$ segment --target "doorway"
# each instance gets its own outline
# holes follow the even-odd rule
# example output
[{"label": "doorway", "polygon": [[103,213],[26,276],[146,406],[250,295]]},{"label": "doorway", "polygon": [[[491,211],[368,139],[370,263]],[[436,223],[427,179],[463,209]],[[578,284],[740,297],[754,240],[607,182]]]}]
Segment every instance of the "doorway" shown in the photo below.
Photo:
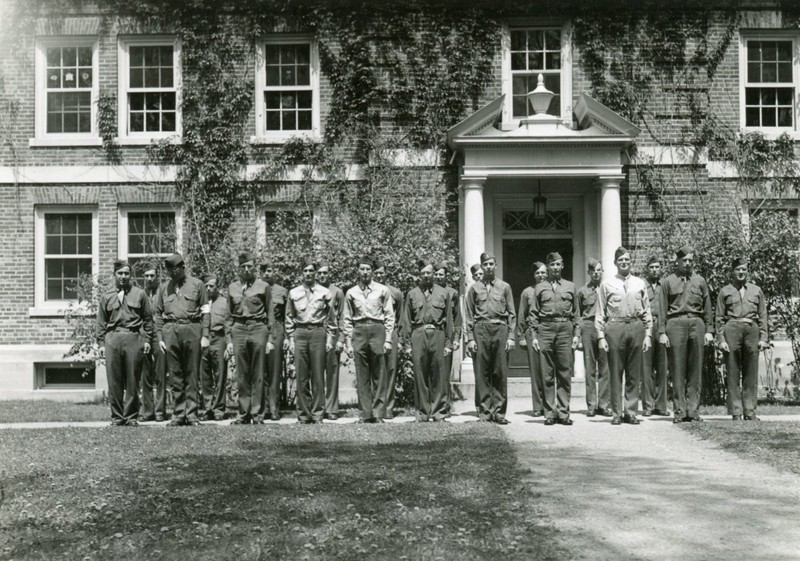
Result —
[{"label": "doorway", "polygon": [[[536,261],[544,262],[548,253],[557,252],[564,258],[563,278],[573,280],[573,247],[571,238],[547,238],[529,239],[502,239],[502,252],[504,280],[510,284],[514,300],[515,311],[519,312],[521,294],[526,287],[530,286],[533,279],[532,263]],[[530,377],[527,357],[527,351],[518,346],[509,354],[509,377]]]}]

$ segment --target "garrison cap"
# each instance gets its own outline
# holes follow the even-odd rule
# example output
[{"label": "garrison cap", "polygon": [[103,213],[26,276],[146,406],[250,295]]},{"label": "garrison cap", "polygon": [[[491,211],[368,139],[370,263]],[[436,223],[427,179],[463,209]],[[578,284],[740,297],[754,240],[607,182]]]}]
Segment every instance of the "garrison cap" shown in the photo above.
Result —
[{"label": "garrison cap", "polygon": [[587,267],[588,272],[594,272],[596,268],[601,263],[595,258],[590,258],[588,262]]},{"label": "garrison cap", "polygon": [[262,257],[259,263],[259,266],[261,270],[272,267],[272,263],[270,259],[266,257]]},{"label": "garrison cap", "polygon": [[620,257],[626,254],[630,255],[630,251],[626,248],[622,246],[619,246],[615,251],[614,257],[614,261],[618,260]]},{"label": "garrison cap", "polygon": [[385,263],[380,259],[375,259],[372,265],[374,270],[382,268],[386,269],[385,268]]},{"label": "garrison cap", "polygon": [[683,258],[688,255],[694,253],[694,251],[693,247],[687,244],[679,248],[676,253],[676,257],[679,259]]},{"label": "garrison cap", "polygon": [[480,255],[480,260],[481,264],[482,264],[490,260],[495,260],[495,256],[489,253],[485,252]]},{"label": "garrison cap", "polygon": [[301,264],[301,268],[304,269],[310,266],[313,266],[315,270],[319,267],[318,266],[314,259],[311,257],[306,257],[302,260]]},{"label": "garrison cap", "polygon": [[239,254],[238,259],[238,264],[241,265],[251,261],[255,263],[256,259],[253,253],[248,251],[244,251]]},{"label": "garrison cap", "polygon": [[113,270],[115,273],[119,270],[124,268],[128,268],[130,272],[131,267],[128,261],[124,259],[117,259],[116,261],[115,259],[113,266]]},{"label": "garrison cap", "polygon": [[540,261],[536,261],[532,263],[532,268],[534,272],[536,272],[543,267],[547,268],[546,267],[545,263],[544,263]]},{"label": "garrison cap", "polygon": [[474,276],[481,268],[480,264],[473,264],[470,268],[471,275],[473,275]]},{"label": "garrison cap", "polygon": [[431,260],[426,258],[422,258],[417,260],[416,264],[418,269],[422,270],[428,267],[433,267],[433,264]]},{"label": "garrison cap", "polygon": [[661,256],[656,254],[652,254],[648,259],[646,265],[648,266],[654,263],[658,263],[661,264],[662,260]]},{"label": "garrison cap", "polygon": [[202,280],[204,284],[207,283],[212,280],[218,280],[218,278],[217,274],[213,273],[207,273],[202,276]]},{"label": "garrison cap", "polygon": [[361,256],[357,261],[357,266],[363,265],[364,264],[368,265],[372,268],[374,265],[374,261],[371,257],[367,256]]},{"label": "garrison cap", "polygon": [[330,265],[327,261],[323,260],[317,264],[317,267],[318,271],[324,268],[330,269]]},{"label": "garrison cap", "polygon": [[434,271],[443,270],[447,273],[448,269],[447,263],[443,262],[437,262],[434,266]]},{"label": "garrison cap", "polygon": [[738,257],[734,259],[733,259],[731,264],[731,268],[734,269],[740,266],[749,264],[748,259],[744,257]]},{"label": "garrison cap", "polygon": [[557,252],[552,252],[547,255],[546,261],[548,265],[558,260],[563,260],[563,257]]},{"label": "garrison cap", "polygon": [[175,253],[169,257],[165,261],[166,268],[173,269],[185,264],[182,256],[178,253]]}]

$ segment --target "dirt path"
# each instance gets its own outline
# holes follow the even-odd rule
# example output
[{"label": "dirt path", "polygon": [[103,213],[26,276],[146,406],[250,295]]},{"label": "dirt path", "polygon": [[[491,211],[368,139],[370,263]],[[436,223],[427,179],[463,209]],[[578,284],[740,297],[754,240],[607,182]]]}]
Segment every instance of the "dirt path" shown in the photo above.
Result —
[{"label": "dirt path", "polygon": [[521,464],[530,468],[528,479],[534,491],[540,494],[543,507],[582,559],[712,560],[800,560],[800,479],[762,464],[740,458],[671,425],[671,419],[644,420],[640,426],[611,427],[608,419],[573,414],[573,427],[548,427],[526,415],[512,414],[506,432],[515,445]]}]

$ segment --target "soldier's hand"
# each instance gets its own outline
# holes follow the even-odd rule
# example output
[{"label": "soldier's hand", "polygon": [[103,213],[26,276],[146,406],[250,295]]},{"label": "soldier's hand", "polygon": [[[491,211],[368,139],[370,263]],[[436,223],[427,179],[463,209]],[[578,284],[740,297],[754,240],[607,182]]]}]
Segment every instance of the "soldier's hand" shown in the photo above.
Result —
[{"label": "soldier's hand", "polygon": [[704,339],[706,347],[707,346],[712,345],[714,341],[714,335],[710,333],[706,333]]},{"label": "soldier's hand", "polygon": [[729,353],[730,351],[729,345],[724,340],[719,343],[719,349],[725,353]]},{"label": "soldier's hand", "polygon": [[524,337],[519,340],[519,344],[520,348],[525,349],[527,348],[527,341]]},{"label": "soldier's hand", "polygon": [[105,346],[103,345],[104,346],[99,346],[98,351],[98,356],[100,360],[104,360],[105,358]]},{"label": "soldier's hand", "polygon": [[149,342],[145,342],[143,348],[143,353],[146,354],[150,354],[151,350],[151,346]]},{"label": "soldier's hand", "polygon": [[454,340],[452,346],[452,351],[455,351],[459,349],[461,344],[459,340]]},{"label": "soldier's hand", "polygon": [[346,355],[350,358],[352,358],[354,354],[354,350],[353,349],[352,344],[346,346]]},{"label": "soldier's hand", "polygon": [[445,347],[444,350],[444,356],[446,357],[453,353],[453,349],[449,347]]},{"label": "soldier's hand", "polygon": [[572,342],[572,349],[573,351],[577,349],[577,348],[580,343],[580,338],[576,336],[574,336]]},{"label": "soldier's hand", "polygon": [[531,343],[534,350],[534,351],[539,352],[540,352],[540,345],[538,339],[534,337],[532,340],[532,343]]},{"label": "soldier's hand", "polygon": [[274,343],[268,342],[266,346],[266,350],[265,354],[270,354],[274,349],[275,348]]},{"label": "soldier's hand", "polygon": [[340,353],[344,350],[344,343],[340,341],[337,341],[336,344],[336,351]]},{"label": "soldier's hand", "polygon": [[293,338],[289,339],[289,340],[284,342],[284,350],[288,350],[290,353],[294,354],[295,350],[295,342]]},{"label": "soldier's hand", "polygon": [[211,345],[210,344],[208,337],[205,337],[205,336],[201,338],[201,348],[207,348]]},{"label": "soldier's hand", "polygon": [[467,350],[468,354],[473,358],[477,350],[477,346],[476,341],[472,340],[467,343]]},{"label": "soldier's hand", "polygon": [[598,339],[598,348],[604,352],[608,352],[609,348],[608,344],[605,338],[601,338],[603,339]]},{"label": "soldier's hand", "polygon": [[505,347],[506,352],[509,352],[513,350],[516,346],[515,340],[511,339],[507,339]]},{"label": "soldier's hand", "polygon": [[[411,345],[410,344],[406,344],[408,345],[405,345],[404,350],[405,353],[410,355],[412,351]],[[447,354],[448,349],[446,347],[444,351],[445,353],[445,357]]]},{"label": "soldier's hand", "polygon": [[159,342],[159,347],[163,353],[166,353],[167,349],[167,347],[164,341],[162,340],[160,341]]},{"label": "soldier's hand", "polygon": [[205,304],[201,306],[200,310],[201,314],[206,314],[210,313],[210,304]]},{"label": "soldier's hand", "polygon": [[670,348],[670,342],[668,337],[665,332],[664,334],[659,335],[659,340],[658,338],[659,344],[663,344],[666,348]]},{"label": "soldier's hand", "polygon": [[[334,344],[330,342],[326,342],[326,352],[330,352],[334,348]],[[292,348],[292,352],[294,352],[293,350]]]},{"label": "soldier's hand", "polygon": [[233,356],[234,352],[233,344],[229,342],[226,346],[225,353],[225,358],[229,358]]},{"label": "soldier's hand", "polygon": [[283,343],[283,349],[284,351],[288,351],[290,347],[290,340],[292,339],[285,339]]},{"label": "soldier's hand", "polygon": [[646,352],[650,350],[652,346],[652,339],[650,335],[647,335],[644,340],[643,345],[643,351]]},{"label": "soldier's hand", "polygon": [[760,351],[764,351],[765,350],[771,346],[767,341],[759,341],[758,346],[758,347]]},{"label": "soldier's hand", "polygon": [[392,344],[391,341],[386,341],[384,344],[384,352],[386,353],[391,352],[392,348]]}]

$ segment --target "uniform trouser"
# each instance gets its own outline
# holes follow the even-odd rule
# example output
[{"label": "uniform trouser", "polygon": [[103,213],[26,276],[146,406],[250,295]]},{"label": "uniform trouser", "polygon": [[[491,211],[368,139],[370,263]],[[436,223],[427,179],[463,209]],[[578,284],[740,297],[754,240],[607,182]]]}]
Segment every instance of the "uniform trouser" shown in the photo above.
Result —
[{"label": "uniform trouser", "polygon": [[319,421],[323,419],[325,402],[324,379],[324,373],[327,356],[325,348],[327,335],[324,326],[316,326],[312,327],[297,327],[294,338],[295,342],[294,356],[296,371],[296,404],[298,419],[302,421]]},{"label": "uniform trouser", "polygon": [[281,383],[283,375],[283,368],[284,352],[283,347],[285,336],[285,329],[283,323],[279,322],[275,322],[273,335],[274,343],[274,349],[265,359],[264,364],[266,368],[263,386],[263,397],[260,406],[261,415],[279,415],[280,411],[281,391]]},{"label": "uniform trouser", "polygon": [[137,420],[139,409],[138,387],[143,357],[143,342],[139,333],[123,331],[114,331],[107,334],[105,340],[105,351],[108,387],[112,421],[116,423],[124,423]]},{"label": "uniform trouser", "polygon": [[545,409],[544,382],[540,365],[539,352],[534,349],[532,345],[532,330],[526,330],[525,335],[527,343],[527,355],[531,381],[532,395],[532,403],[533,413],[538,415],[543,414]]},{"label": "uniform trouser", "polygon": [[423,327],[416,327],[411,335],[412,362],[414,367],[415,379],[416,402],[419,410],[418,418],[425,421],[430,417],[441,419],[447,417],[449,396],[448,392],[449,384],[449,373],[446,369],[446,363],[444,354],[445,342],[444,330],[438,329],[427,329]]},{"label": "uniform trouser", "polygon": [[326,357],[325,378],[325,413],[329,415],[339,415],[339,380],[340,360],[341,352],[335,348],[328,352]]},{"label": "uniform trouser", "polygon": [[727,372],[727,387],[728,391],[727,402],[729,414],[734,415],[755,415],[757,402],[758,364],[758,355],[759,329],[758,325],[735,321],[728,321],[723,329],[724,338],[730,349],[725,355],[725,360]]},{"label": "uniform trouser", "polygon": [[[633,417],[638,413],[639,392],[642,364],[642,349],[646,330],[644,324],[639,320],[629,322],[618,322],[610,321],[606,324],[605,335],[609,347],[608,356],[608,362],[610,374],[611,398],[611,409],[614,417]],[[625,378],[624,393],[624,411],[622,406],[623,373]]]},{"label": "uniform trouser", "polygon": [[658,410],[663,412],[667,410],[668,403],[667,372],[667,348],[658,342],[657,337],[653,337],[653,347],[643,353],[643,364],[640,394],[643,411],[649,411]]},{"label": "uniform trouser", "polygon": [[202,350],[201,357],[201,391],[206,412],[212,411],[218,416],[224,415],[226,407],[227,362],[225,358],[226,342],[224,335],[212,332],[209,338],[210,346]]},{"label": "uniform trouser", "polygon": [[692,316],[681,316],[667,319],[666,331],[670,344],[668,351],[668,362],[673,384],[673,407],[675,417],[697,417],[699,406],[702,382],[705,324],[701,318]]},{"label": "uniform trouser", "polygon": [[239,401],[239,416],[243,418],[261,420],[265,354],[268,335],[268,327],[264,322],[256,321],[250,321],[246,323],[234,323],[231,332],[234,348],[234,353],[236,362],[237,382]]},{"label": "uniform trouser", "polygon": [[202,327],[200,323],[185,323],[169,322],[163,326],[163,339],[166,346],[166,362],[171,381],[174,403],[173,420],[183,419],[193,421],[197,421],[198,383],[198,375],[200,367]]},{"label": "uniform trouser", "polygon": [[564,322],[544,322],[540,323],[537,336],[540,347],[539,357],[541,370],[544,383],[545,405],[545,417],[550,418],[568,418],[571,393],[571,380],[573,372],[574,354],[572,348],[572,342],[574,327],[571,321]]},{"label": "uniform trouser", "polygon": [[357,385],[358,400],[362,419],[368,420],[383,416],[385,412],[386,381],[384,351],[384,345],[386,338],[383,322],[373,323],[356,323],[353,330],[352,343]]},{"label": "uniform trouser", "polygon": [[397,376],[398,354],[399,356],[398,347],[398,330],[394,329],[391,336],[392,350],[384,354],[386,377],[386,396],[384,400],[385,404],[385,415],[389,418],[393,417],[393,413],[395,402],[395,389]]},{"label": "uniform trouser", "polygon": [[[164,417],[166,413],[166,357],[157,344],[150,354],[144,355],[142,361],[141,388],[142,396],[141,400],[140,417],[146,419],[155,416]],[[152,394],[155,389],[155,402]]]},{"label": "uniform trouser", "polygon": [[509,327],[505,324],[496,324],[484,321],[476,323],[473,329],[474,337],[477,347],[474,359],[475,377],[475,403],[479,417],[483,420],[496,420],[505,418],[507,403],[507,381],[508,371],[506,345],[508,339]]},{"label": "uniform trouser", "polygon": [[593,320],[582,322],[582,339],[586,386],[586,397],[587,409],[590,413],[598,409],[608,409],[610,404],[610,377],[608,359],[608,355],[599,349],[597,334]]}]

